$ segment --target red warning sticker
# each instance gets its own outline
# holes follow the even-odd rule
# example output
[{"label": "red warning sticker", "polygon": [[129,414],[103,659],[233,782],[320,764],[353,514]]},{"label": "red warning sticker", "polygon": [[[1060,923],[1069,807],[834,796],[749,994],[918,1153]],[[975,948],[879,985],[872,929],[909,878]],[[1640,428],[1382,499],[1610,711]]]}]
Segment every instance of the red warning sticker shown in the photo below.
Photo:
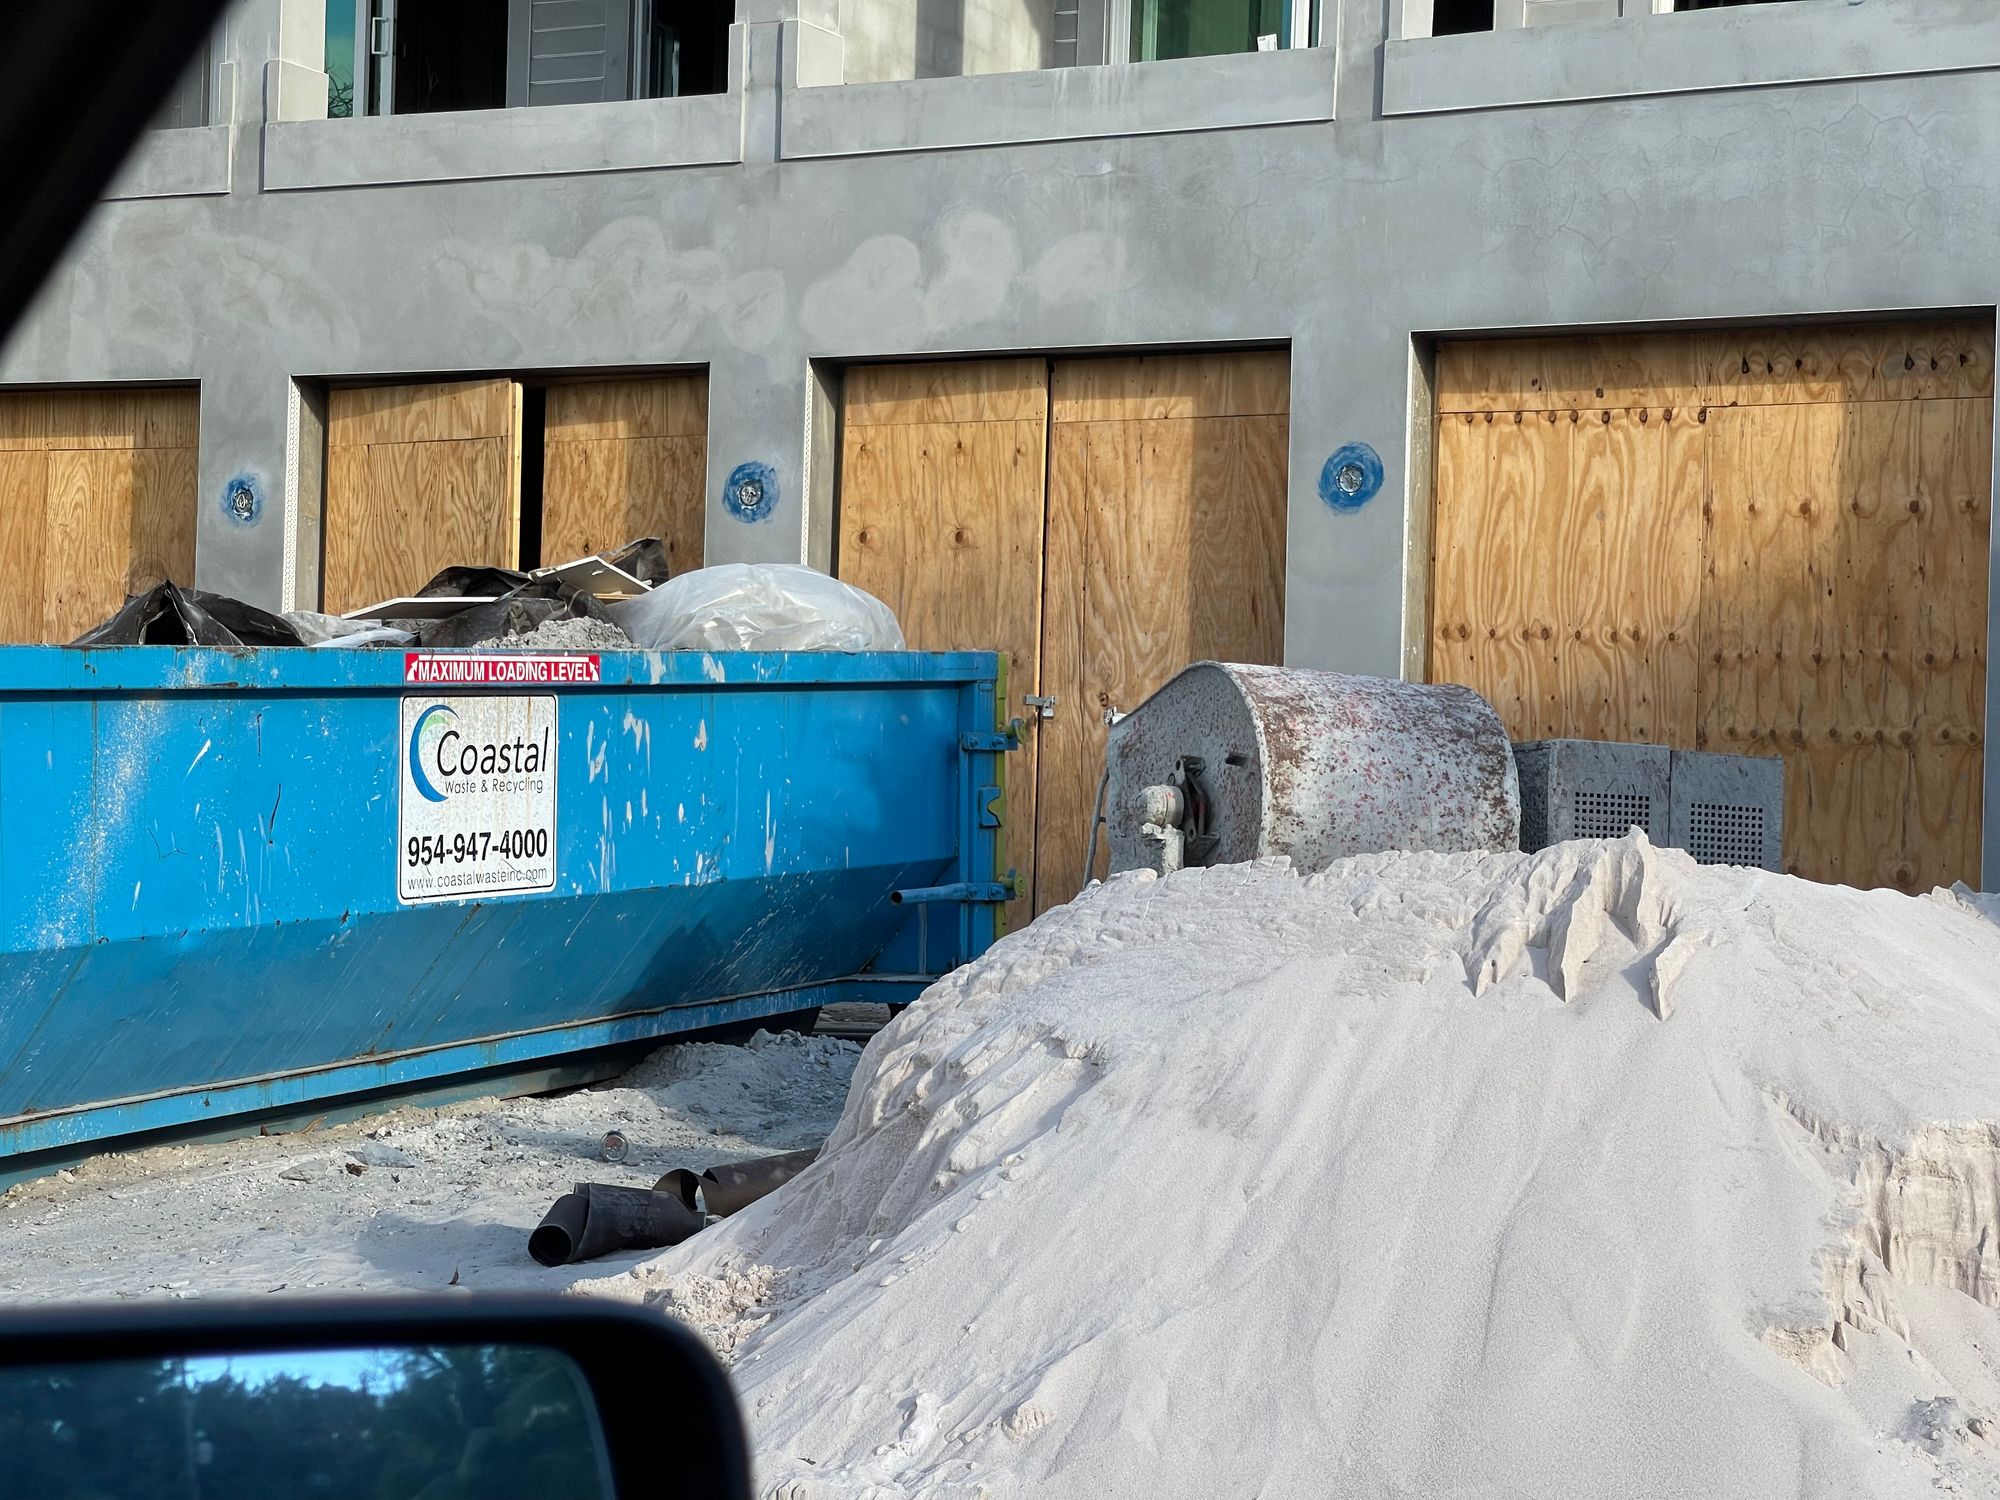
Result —
[{"label": "red warning sticker", "polygon": [[492,654],[408,652],[405,657],[405,683],[432,685],[543,685],[573,683],[597,683],[601,681],[600,657],[597,653],[549,654],[511,653]]}]

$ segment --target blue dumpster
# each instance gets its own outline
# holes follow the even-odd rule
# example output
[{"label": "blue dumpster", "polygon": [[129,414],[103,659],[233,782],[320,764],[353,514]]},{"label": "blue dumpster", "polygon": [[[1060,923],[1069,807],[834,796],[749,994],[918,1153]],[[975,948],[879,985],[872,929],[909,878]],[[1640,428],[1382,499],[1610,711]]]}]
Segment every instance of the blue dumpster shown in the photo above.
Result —
[{"label": "blue dumpster", "polygon": [[1005,731],[996,727],[998,658],[988,654],[514,653],[0,647],[0,1174],[119,1138],[312,1113],[391,1093],[575,1076],[611,1048],[856,997],[900,1001],[988,946],[1006,886],[997,860]]}]

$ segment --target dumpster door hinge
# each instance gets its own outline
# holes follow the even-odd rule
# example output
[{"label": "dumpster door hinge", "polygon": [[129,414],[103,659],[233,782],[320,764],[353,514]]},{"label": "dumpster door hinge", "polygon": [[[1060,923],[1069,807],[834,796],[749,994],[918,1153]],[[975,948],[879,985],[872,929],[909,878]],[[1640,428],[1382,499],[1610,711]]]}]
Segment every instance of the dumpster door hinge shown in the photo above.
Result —
[{"label": "dumpster door hinge", "polygon": [[969,753],[1004,753],[1021,748],[1023,723],[1020,719],[1014,719],[1002,730],[964,732],[960,738],[960,750]]}]

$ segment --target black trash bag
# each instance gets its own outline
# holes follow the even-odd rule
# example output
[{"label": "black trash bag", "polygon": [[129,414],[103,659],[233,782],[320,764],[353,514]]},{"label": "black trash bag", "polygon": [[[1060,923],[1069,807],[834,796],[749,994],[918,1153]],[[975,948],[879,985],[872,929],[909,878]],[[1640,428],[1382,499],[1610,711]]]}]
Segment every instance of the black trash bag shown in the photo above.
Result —
[{"label": "black trash bag", "polygon": [[697,1207],[696,1193],[700,1192],[700,1204],[711,1216],[726,1217],[769,1194],[804,1170],[818,1157],[819,1147],[714,1166],[698,1174],[687,1168],[673,1169],[658,1180],[654,1190],[671,1194],[691,1210]]},{"label": "black trash bag", "polygon": [[685,1205],[673,1194],[650,1189],[593,1183],[576,1183],[572,1191],[558,1199],[529,1237],[529,1254],[541,1265],[552,1267],[592,1259],[617,1250],[659,1248],[678,1244],[704,1227],[705,1217]]},{"label": "black trash bag", "polygon": [[417,644],[426,648],[462,647],[529,633],[551,619],[588,617],[611,623],[606,609],[592,596],[550,578],[521,585],[490,604],[473,606],[441,620],[422,623],[417,628]]},{"label": "black trash bag", "polygon": [[305,643],[293,626],[280,617],[230,597],[192,589],[181,589],[169,581],[132,598],[108,620],[70,642],[73,648],[140,644],[214,646],[301,646]]},{"label": "black trash bag", "polygon": [[494,566],[474,565],[455,565],[444,569],[416,591],[416,598],[479,596],[483,597],[507,595],[530,583],[528,573]]}]

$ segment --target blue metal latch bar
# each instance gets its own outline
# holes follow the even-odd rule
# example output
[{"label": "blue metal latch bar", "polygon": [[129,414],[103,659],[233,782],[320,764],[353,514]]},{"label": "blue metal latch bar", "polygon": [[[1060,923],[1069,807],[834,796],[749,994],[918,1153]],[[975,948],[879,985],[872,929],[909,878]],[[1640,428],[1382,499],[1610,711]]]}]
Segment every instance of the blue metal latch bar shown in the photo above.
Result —
[{"label": "blue metal latch bar", "polygon": [[1006,882],[961,882],[927,887],[907,888],[892,892],[890,899],[893,904],[910,904],[936,902],[1004,903],[1014,895]]}]

